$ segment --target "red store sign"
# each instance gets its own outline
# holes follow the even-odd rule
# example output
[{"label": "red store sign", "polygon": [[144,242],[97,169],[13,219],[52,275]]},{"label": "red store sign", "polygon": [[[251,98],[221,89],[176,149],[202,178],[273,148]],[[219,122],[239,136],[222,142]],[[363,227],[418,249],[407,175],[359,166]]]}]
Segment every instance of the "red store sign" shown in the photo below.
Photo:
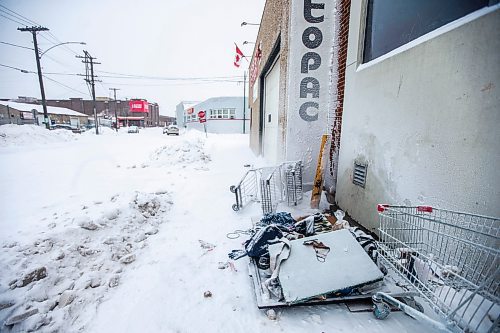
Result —
[{"label": "red store sign", "polygon": [[250,78],[249,83],[249,84],[251,88],[254,84],[257,78],[259,71],[260,64],[262,56],[261,44],[260,42],[253,56],[249,71]]},{"label": "red store sign", "polygon": [[145,100],[130,100],[129,102],[129,106],[130,112],[137,112],[148,113],[149,111],[148,106],[148,102]]}]

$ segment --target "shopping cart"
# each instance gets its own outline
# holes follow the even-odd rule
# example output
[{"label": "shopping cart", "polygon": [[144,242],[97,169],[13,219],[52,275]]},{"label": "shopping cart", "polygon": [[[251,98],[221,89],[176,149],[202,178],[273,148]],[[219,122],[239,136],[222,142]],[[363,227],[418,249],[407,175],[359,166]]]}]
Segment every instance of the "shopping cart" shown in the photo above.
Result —
[{"label": "shopping cart", "polygon": [[276,211],[277,205],[281,202],[286,201],[289,206],[296,205],[303,199],[302,176],[302,165],[300,161],[293,161],[291,162],[285,162],[277,166],[258,168],[253,168],[247,171],[239,183],[230,187],[230,191],[235,194],[235,199],[236,203],[232,205],[233,211],[238,211],[252,202],[257,202],[261,203],[261,207],[264,214]]},{"label": "shopping cart", "polygon": [[281,166],[282,179],[285,181],[285,195],[288,206],[296,206],[302,201],[303,197],[302,165],[301,161],[297,161],[293,162],[284,162]]},{"label": "shopping cart", "polygon": [[380,221],[378,246],[379,264],[393,272],[400,285],[404,286],[407,290],[417,292],[422,299],[427,302],[435,312],[434,319],[423,314],[423,306],[411,307],[384,293],[376,293],[373,297],[375,318],[384,319],[390,312],[390,305],[397,307],[416,319],[425,320],[439,330],[450,332],[500,332],[500,249],[500,219],[496,218],[438,209],[427,206],[408,207],[404,206],[378,205]]}]

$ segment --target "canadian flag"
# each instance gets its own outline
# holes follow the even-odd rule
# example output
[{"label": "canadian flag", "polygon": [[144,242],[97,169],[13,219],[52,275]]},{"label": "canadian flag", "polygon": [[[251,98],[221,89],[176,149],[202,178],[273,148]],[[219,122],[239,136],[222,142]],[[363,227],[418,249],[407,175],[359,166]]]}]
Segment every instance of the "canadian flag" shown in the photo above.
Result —
[{"label": "canadian flag", "polygon": [[244,56],[242,52],[235,43],[236,51],[235,60],[233,64],[234,64],[235,67],[240,67],[240,64],[241,60]]}]

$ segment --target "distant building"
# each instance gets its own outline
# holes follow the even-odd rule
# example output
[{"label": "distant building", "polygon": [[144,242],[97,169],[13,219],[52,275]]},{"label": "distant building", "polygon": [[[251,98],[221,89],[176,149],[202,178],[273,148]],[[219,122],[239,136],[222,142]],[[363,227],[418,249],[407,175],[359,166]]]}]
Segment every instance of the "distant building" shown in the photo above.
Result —
[{"label": "distant building", "polygon": [[[5,124],[33,124],[42,125],[44,120],[43,106],[37,105],[25,103],[20,103],[8,101],[0,101],[0,125]],[[68,124],[75,127],[80,127],[86,125],[88,121],[88,115],[66,108],[48,106],[47,111],[51,124]]]},{"label": "distant building", "polygon": [[176,124],[176,118],[171,116],[161,115],[159,117],[159,126],[163,126],[161,127],[167,126],[172,124]]},{"label": "distant building", "polygon": [[[149,102],[144,99],[116,100],[105,97],[96,97],[96,110],[99,118],[106,119],[111,119],[114,124],[115,120],[115,109],[117,114],[120,126],[124,126],[135,125],[143,127],[147,127],[160,126],[159,111],[159,105],[156,103]],[[93,101],[79,98],[72,98],[64,100],[59,100],[51,99],[47,100],[47,105],[67,108],[87,115],[93,118]],[[41,100],[29,97],[20,97],[14,101],[33,104],[41,104]],[[137,104],[142,106],[137,108],[130,107]]]},{"label": "distant building", "polygon": [[250,124],[249,110],[243,108],[243,97],[213,97],[185,109],[181,117],[177,117],[179,122],[179,118],[183,121],[185,128],[192,129],[204,130],[204,125],[198,121],[198,111],[205,111],[206,117],[206,123],[207,132],[214,133],[248,133]]},{"label": "distant building", "polygon": [[176,107],[176,118],[177,124],[179,127],[183,127],[186,125],[187,117],[187,110],[191,108],[195,105],[199,103],[198,101],[181,101]]}]

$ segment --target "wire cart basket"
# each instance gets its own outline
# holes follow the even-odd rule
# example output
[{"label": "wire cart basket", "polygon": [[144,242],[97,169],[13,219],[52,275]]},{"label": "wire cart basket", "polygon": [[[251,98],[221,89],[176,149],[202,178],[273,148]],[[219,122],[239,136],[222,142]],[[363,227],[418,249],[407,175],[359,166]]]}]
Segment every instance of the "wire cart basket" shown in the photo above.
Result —
[{"label": "wire cart basket", "polygon": [[390,305],[395,306],[416,319],[426,321],[439,330],[449,332],[500,332],[500,326],[500,234],[500,219],[496,218],[439,209],[427,206],[408,207],[404,206],[378,205],[380,224],[379,230],[378,255],[379,264],[395,273],[398,283],[410,291],[416,292],[435,312],[434,319],[424,314],[422,305],[411,307],[384,293],[376,293],[373,297],[375,318],[383,319],[390,314]]},{"label": "wire cart basket", "polygon": [[232,205],[233,211],[238,211],[252,202],[260,202],[263,214],[275,212],[278,204],[284,201],[290,206],[299,204],[303,198],[302,177],[302,165],[300,161],[294,161],[292,162],[285,162],[277,166],[260,168],[253,168],[247,171],[239,183],[230,187],[230,191],[235,194],[235,199],[236,203]]}]

